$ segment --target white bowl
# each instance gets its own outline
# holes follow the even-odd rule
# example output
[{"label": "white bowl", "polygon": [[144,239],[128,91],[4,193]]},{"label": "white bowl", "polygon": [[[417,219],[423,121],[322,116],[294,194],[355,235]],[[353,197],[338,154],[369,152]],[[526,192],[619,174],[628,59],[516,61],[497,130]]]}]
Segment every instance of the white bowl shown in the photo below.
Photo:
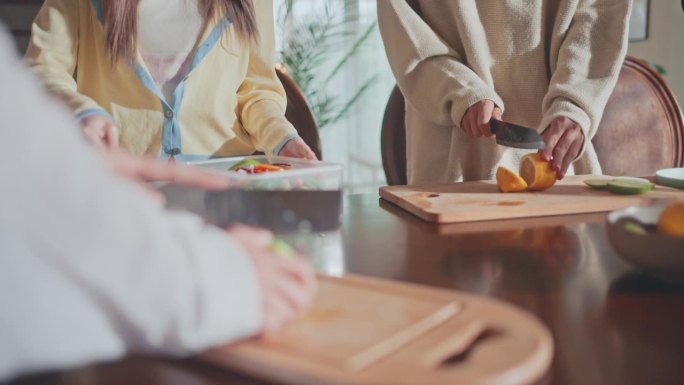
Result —
[{"label": "white bowl", "polygon": [[656,180],[659,184],[680,189],[684,189],[684,168],[670,168],[656,171]]}]

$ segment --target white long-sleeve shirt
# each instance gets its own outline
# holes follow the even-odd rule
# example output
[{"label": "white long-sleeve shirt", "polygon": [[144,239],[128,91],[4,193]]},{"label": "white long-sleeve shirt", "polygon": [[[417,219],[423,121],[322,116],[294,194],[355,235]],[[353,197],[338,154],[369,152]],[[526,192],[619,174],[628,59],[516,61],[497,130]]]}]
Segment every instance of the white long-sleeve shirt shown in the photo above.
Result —
[{"label": "white long-sleeve shirt", "polygon": [[138,4],[138,30],[137,43],[138,49],[152,78],[162,92],[167,102],[173,105],[173,93],[178,85],[188,73],[192,57],[191,53],[202,31],[203,19],[199,12],[197,0],[140,0]]},{"label": "white long-sleeve shirt", "polygon": [[132,350],[184,354],[250,335],[258,331],[261,324],[261,295],[251,261],[244,251],[221,230],[207,227],[198,218],[185,214],[168,212],[150,200],[138,186],[110,174],[102,160],[83,140],[69,113],[46,95],[13,53],[12,44],[0,29],[0,134],[3,144],[0,154],[0,331],[0,381],[24,373],[117,358]]},{"label": "white long-sleeve shirt", "polygon": [[493,138],[470,138],[460,126],[464,113],[477,102],[488,98],[503,109],[503,120],[535,128],[542,133],[555,118],[567,117],[579,124],[585,136],[583,152],[570,166],[569,174],[600,174],[601,168],[591,141],[597,131],[605,107],[615,85],[627,50],[628,23],[632,0],[464,0],[442,1],[420,0],[377,0],[379,26],[392,70],[406,101],[407,165],[408,182],[412,184],[443,183],[466,180],[493,179],[498,165],[517,170],[523,156],[531,151],[498,146]]}]

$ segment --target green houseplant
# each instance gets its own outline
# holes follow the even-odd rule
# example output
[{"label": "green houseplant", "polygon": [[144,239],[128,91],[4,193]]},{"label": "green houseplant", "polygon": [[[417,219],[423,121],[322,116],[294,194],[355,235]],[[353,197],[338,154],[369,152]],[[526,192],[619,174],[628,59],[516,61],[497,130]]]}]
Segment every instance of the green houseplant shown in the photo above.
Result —
[{"label": "green houseplant", "polygon": [[[307,17],[303,20],[297,20],[294,15],[295,0],[287,0],[283,3],[278,20],[278,25],[283,34],[283,46],[280,55],[280,60],[284,68],[303,92],[309,104],[319,129],[323,129],[341,120],[368,89],[374,85],[378,79],[378,73],[371,73],[348,98],[341,100],[340,96],[331,92],[327,87],[333,79],[340,75],[345,67],[364,45],[377,27],[377,23],[373,22],[360,29],[353,27],[359,24],[358,15],[353,12],[344,12],[352,9],[357,0],[326,0],[323,11]],[[339,55],[341,46],[343,51]]]}]

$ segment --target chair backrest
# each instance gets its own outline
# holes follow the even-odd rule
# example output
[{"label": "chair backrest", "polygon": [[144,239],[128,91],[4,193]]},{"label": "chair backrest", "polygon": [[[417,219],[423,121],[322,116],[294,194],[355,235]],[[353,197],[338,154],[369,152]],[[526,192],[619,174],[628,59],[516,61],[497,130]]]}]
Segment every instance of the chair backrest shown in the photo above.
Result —
[{"label": "chair backrest", "polygon": [[[608,102],[596,136],[592,140],[605,175],[654,175],[657,170],[663,168],[684,166],[684,121],[681,110],[674,95],[662,77],[643,61],[628,56],[622,67],[616,87]],[[381,135],[381,147],[383,166],[388,184],[397,185],[407,184],[406,161],[405,106],[403,96],[396,85],[388,101],[383,119]]]},{"label": "chair backrest", "polygon": [[287,98],[286,118],[293,124],[298,133],[315,154],[319,160],[322,159],[322,148],[317,125],[305,97],[302,92],[292,79],[281,69],[277,67],[276,72],[279,79],[283,85]]},{"label": "chair backrest", "polygon": [[636,58],[627,57],[622,67],[619,79],[606,107],[596,135],[592,140],[604,173],[608,175],[654,175],[659,168],[680,167],[684,165],[684,124],[681,110],[674,95],[663,78],[646,63]]},{"label": "chair backrest", "polygon": [[398,86],[395,86],[390,95],[384,114],[381,131],[381,157],[386,178],[389,185],[403,185],[407,184],[407,173],[405,114],[405,103],[404,98]]}]

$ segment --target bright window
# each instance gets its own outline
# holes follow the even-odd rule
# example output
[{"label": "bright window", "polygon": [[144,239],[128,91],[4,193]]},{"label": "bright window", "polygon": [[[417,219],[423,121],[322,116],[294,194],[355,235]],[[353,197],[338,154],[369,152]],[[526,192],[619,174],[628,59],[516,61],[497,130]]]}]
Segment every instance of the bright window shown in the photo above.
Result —
[{"label": "bright window", "polygon": [[[385,184],[380,152],[380,129],[386,102],[395,83],[389,68],[377,26],[371,33],[364,45],[346,62],[340,71],[325,87],[329,95],[335,97],[341,103],[351,98],[362,85],[372,76],[377,74],[376,80],[351,108],[345,118],[320,130],[324,160],[344,164],[346,171],[345,179],[350,193],[377,191],[378,186]],[[325,18],[326,3],[330,8],[330,14],[336,23],[346,19],[345,27],[351,36],[338,46],[330,47],[323,62],[318,68],[319,73],[329,73],[351,47],[356,39],[364,33],[369,26],[377,21],[375,0],[293,0],[291,18],[283,22],[282,13],[285,0],[276,0],[274,4],[278,27],[276,31],[278,50],[283,50],[285,39],[298,37],[291,36],[295,26],[314,20],[321,20]]]}]

